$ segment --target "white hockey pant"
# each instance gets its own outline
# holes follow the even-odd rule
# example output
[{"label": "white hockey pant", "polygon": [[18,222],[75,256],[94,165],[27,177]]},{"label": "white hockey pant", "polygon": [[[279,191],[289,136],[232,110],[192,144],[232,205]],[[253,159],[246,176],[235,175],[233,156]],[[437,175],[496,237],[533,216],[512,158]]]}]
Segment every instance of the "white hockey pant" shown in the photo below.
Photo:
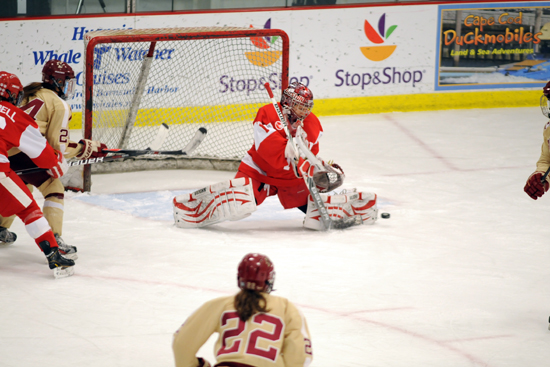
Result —
[{"label": "white hockey pant", "polygon": [[238,178],[214,184],[191,193],[177,196],[173,199],[173,213],[176,226],[184,228],[195,228],[210,225],[228,220],[234,221],[242,219],[248,216],[256,210],[256,204],[253,192],[252,181],[248,178]]},{"label": "white hockey pant", "polygon": [[[339,194],[333,195],[321,194],[322,200],[333,223],[338,221],[349,223],[354,223],[351,225],[364,224],[372,224],[378,219],[377,197],[375,193],[358,192],[354,188],[353,190],[343,191]],[[324,230],[320,214],[311,196],[309,197],[306,216],[303,224],[305,228],[316,230]]]}]

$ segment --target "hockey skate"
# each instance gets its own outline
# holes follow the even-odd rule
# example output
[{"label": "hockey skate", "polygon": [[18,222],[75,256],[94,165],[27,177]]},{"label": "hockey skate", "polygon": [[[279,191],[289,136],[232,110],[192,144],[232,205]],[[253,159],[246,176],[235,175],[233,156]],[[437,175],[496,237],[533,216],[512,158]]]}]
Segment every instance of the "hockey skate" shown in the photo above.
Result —
[{"label": "hockey skate", "polygon": [[55,234],[55,238],[58,245],[60,254],[64,256],[64,257],[72,260],[76,260],[78,259],[77,248],[74,246],[69,245],[63,240],[59,234]]},{"label": "hockey skate", "polygon": [[58,247],[50,247],[49,241],[43,241],[39,243],[39,247],[41,248],[45,255],[48,262],[49,268],[53,270],[54,276],[56,279],[70,276],[74,274],[74,266],[75,264],[73,260],[67,258],[60,254]]},{"label": "hockey skate", "polygon": [[0,226],[0,245],[9,245],[13,244],[16,240],[18,236],[14,233],[9,231],[7,228]]}]

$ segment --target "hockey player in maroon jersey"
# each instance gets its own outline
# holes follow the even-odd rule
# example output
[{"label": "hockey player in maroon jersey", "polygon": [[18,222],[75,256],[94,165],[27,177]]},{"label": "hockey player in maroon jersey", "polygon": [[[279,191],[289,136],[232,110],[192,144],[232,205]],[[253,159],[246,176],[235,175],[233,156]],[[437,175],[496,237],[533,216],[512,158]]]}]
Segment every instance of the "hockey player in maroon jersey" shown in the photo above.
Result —
[{"label": "hockey player in maroon jersey", "polygon": [[[63,153],[66,159],[74,157],[85,159],[106,156],[101,150],[107,147],[100,142],[83,139],[76,143],[69,139],[69,125],[72,115],[71,107],[64,100],[71,99],[74,93],[76,79],[73,70],[67,63],[57,60],[50,60],[44,64],[42,72],[42,82],[31,83],[24,88],[24,97],[22,109],[35,119],[41,132],[53,148]],[[62,237],[62,233],[64,210],[64,194],[65,188],[61,180],[42,172],[20,176],[31,190],[33,185],[41,192],[45,199],[43,210],[44,215],[53,230],[61,252],[66,256],[73,259],[77,259],[77,247],[66,244]],[[12,169],[19,170],[35,167],[34,162],[14,148],[8,153]],[[14,216],[7,218],[0,218],[0,229],[9,242],[15,241],[17,235],[7,230],[14,220]]]},{"label": "hockey player in maroon jersey", "polygon": [[[543,136],[543,141],[541,149],[541,154],[536,164],[536,170],[531,174],[527,180],[524,190],[532,199],[536,200],[547,192],[550,186],[550,177],[546,176],[544,180],[542,180],[550,166],[550,152],[549,148],[550,142],[550,121],[548,121],[544,127]],[[550,102],[550,82],[548,82],[543,89],[543,95],[540,100],[542,112],[545,117],[550,118],[549,108]]]},{"label": "hockey player in maroon jersey", "polygon": [[0,71],[0,215],[6,217],[17,215],[23,222],[27,231],[47,257],[50,269],[65,268],[65,275],[71,275],[72,271],[66,270],[74,265],[74,261],[61,255],[53,232],[31,193],[24,183],[10,167],[10,163],[8,159],[8,150],[15,147],[25,154],[36,166],[47,169],[46,173],[52,177],[59,178],[67,171],[68,165],[62,153],[52,148],[40,133],[37,125],[31,117],[17,107],[23,96],[23,86],[15,75]]},{"label": "hockey player in maroon jersey", "polygon": [[[303,227],[318,230],[325,228],[302,176],[306,175],[313,178],[319,191],[326,194],[320,195],[332,220],[343,220],[350,217],[358,217],[358,224],[373,223],[377,218],[376,194],[359,192],[355,189],[344,191],[339,194],[327,194],[343,184],[344,174],[339,165],[325,163],[319,156],[319,142],[323,132],[320,121],[311,110],[313,106],[313,94],[308,87],[300,83],[292,83],[283,93],[280,104],[290,132],[296,141],[303,143],[296,147],[292,147],[273,104],[266,105],[260,108],[254,120],[254,143],[242,160],[237,173],[234,179],[209,186],[190,194],[179,195],[173,199],[175,224],[184,228],[200,227],[228,220],[239,220],[251,214],[267,197],[277,195],[280,202],[285,209],[297,208],[306,214]],[[300,152],[300,156],[296,156],[296,151]]]},{"label": "hockey player in maroon jersey", "polygon": [[260,367],[309,366],[313,358],[311,339],[306,321],[302,313],[287,299],[269,294],[273,288],[275,273],[273,264],[267,256],[251,252],[243,258],[238,267],[237,281],[240,292],[235,295],[218,298],[207,302],[192,314],[174,335],[173,346],[176,367],[211,367],[210,363],[202,358],[197,358],[196,353],[214,332],[219,334],[215,347],[216,367]]}]

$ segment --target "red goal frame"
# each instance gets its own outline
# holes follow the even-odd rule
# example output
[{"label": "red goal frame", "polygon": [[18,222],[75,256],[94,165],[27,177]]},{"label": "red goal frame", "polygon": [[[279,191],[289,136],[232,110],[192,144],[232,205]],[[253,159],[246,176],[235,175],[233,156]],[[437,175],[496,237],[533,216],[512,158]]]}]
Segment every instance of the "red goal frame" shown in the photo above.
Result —
[{"label": "red goal frame", "polygon": [[[97,45],[107,43],[150,42],[149,54],[152,55],[157,41],[179,41],[205,39],[242,38],[273,36],[280,36],[283,42],[282,49],[282,90],[288,88],[289,72],[289,37],[285,31],[278,29],[263,29],[245,28],[241,29],[230,27],[200,27],[198,28],[167,28],[168,33],[158,33],[163,29],[135,29],[140,34],[93,35],[94,31],[84,36],[88,39],[85,52],[85,87],[83,93],[85,96],[84,104],[83,135],[85,139],[92,139],[92,113],[94,85],[93,80],[94,49]],[[87,165],[83,167],[84,191],[90,191],[91,187],[91,166]]]}]

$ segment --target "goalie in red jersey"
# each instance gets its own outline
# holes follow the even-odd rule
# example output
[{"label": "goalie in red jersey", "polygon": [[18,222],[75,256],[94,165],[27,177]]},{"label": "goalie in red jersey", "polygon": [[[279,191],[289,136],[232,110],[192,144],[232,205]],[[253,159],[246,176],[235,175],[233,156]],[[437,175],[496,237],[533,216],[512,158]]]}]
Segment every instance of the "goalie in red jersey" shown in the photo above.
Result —
[{"label": "goalie in red jersey", "polygon": [[[72,268],[74,261],[61,255],[53,232],[31,193],[19,176],[11,169],[8,157],[8,150],[15,147],[28,157],[36,166],[47,169],[47,174],[52,177],[59,178],[67,171],[68,165],[62,153],[52,148],[41,134],[35,121],[18,107],[22,99],[24,89],[16,75],[0,71],[0,211],[0,215],[7,217],[16,214],[23,222],[27,231],[47,257],[50,269],[64,269],[64,274],[56,273],[56,277],[60,275],[72,275]],[[5,232],[0,230],[0,236],[4,236]],[[3,243],[4,238],[0,237]]]},{"label": "goalie in red jersey", "polygon": [[173,346],[176,367],[211,367],[210,363],[202,358],[197,358],[196,354],[213,333],[219,334],[215,347],[216,367],[260,367],[309,366],[313,358],[312,346],[306,319],[296,306],[286,298],[271,295],[275,278],[274,265],[267,256],[251,252],[243,258],[238,267],[237,281],[240,292],[235,295],[227,296],[211,300],[203,305],[191,315],[174,335]]},{"label": "goalie in red jersey", "polygon": [[317,230],[325,229],[305,182],[303,176],[312,177],[319,191],[323,193],[321,197],[332,220],[344,220],[354,216],[356,224],[373,223],[377,218],[376,194],[360,192],[354,189],[337,194],[327,194],[342,185],[345,176],[343,171],[338,164],[329,164],[319,157],[319,142],[323,132],[320,121],[311,111],[313,104],[313,94],[308,87],[300,83],[292,83],[283,93],[280,104],[280,108],[286,120],[289,131],[292,135],[297,146],[293,146],[286,134],[273,103],[260,108],[254,120],[254,143],[242,160],[237,173],[234,179],[209,186],[190,194],[179,195],[173,199],[175,224],[182,228],[206,226],[227,220],[239,220],[251,214],[267,197],[277,195],[282,206],[286,209],[298,208],[305,213],[304,227]]}]

